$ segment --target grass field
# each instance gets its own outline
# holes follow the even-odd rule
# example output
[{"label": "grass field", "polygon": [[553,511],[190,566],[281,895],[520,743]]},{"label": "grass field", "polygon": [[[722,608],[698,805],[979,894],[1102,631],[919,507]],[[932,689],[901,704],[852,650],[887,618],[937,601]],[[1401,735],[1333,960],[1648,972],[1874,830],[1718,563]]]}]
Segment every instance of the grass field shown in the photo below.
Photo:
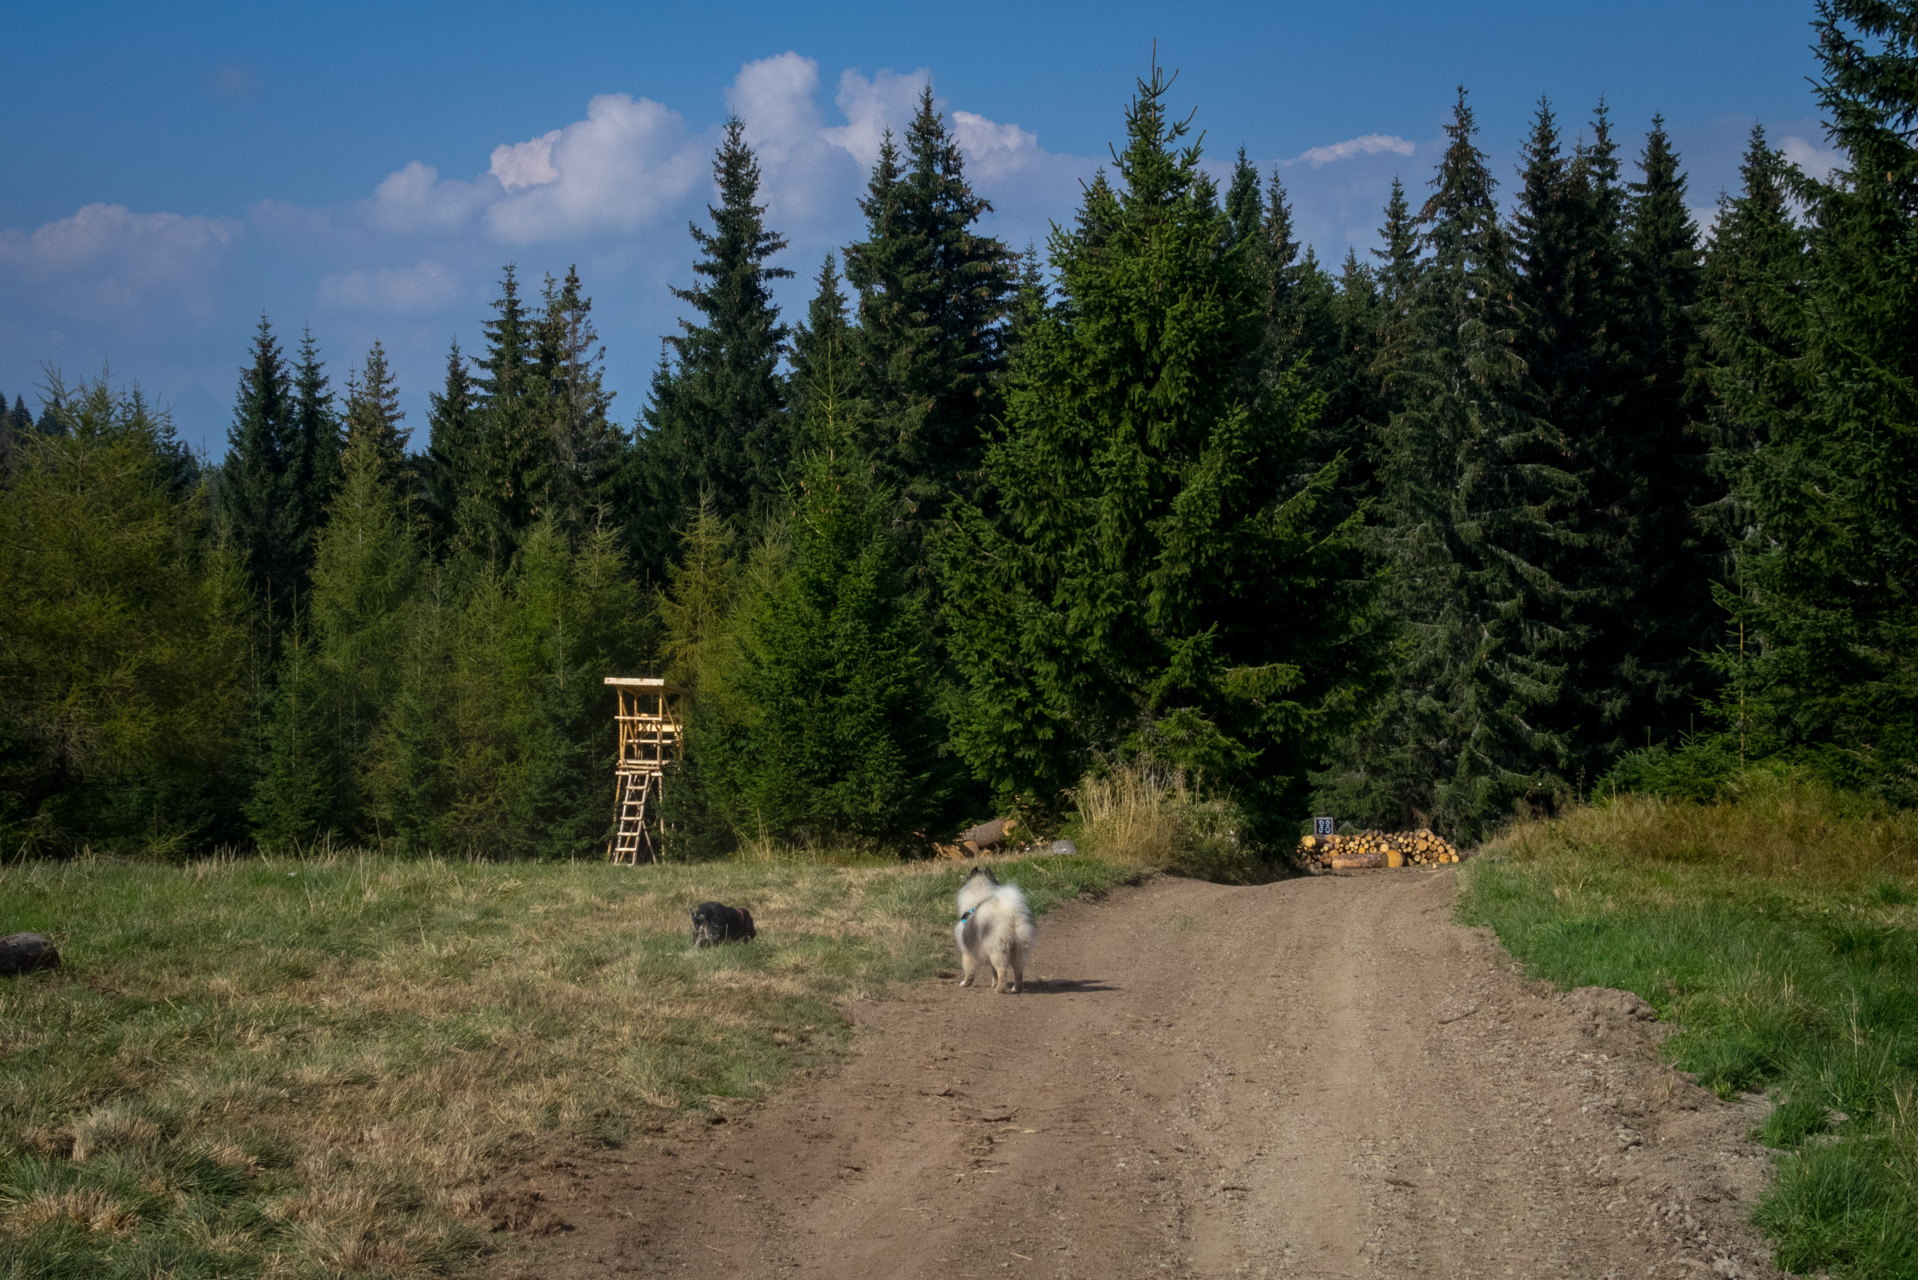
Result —
[{"label": "grass field", "polygon": [[[594,864],[472,864],[341,857],[203,862],[181,867],[93,862],[0,867],[0,933],[31,930],[53,935],[67,961],[61,970],[0,981],[0,1278],[411,1275],[461,1270],[485,1245],[475,1188],[490,1171],[550,1140],[622,1141],[677,1111],[756,1097],[835,1054],[847,1038],[835,1001],[869,995],[950,964],[951,895],[962,872],[948,863],[856,867],[721,864],[623,869]],[[1090,858],[1002,863],[1041,910],[1075,894],[1101,890],[1133,873]],[[761,932],[755,944],[692,951],[688,907],[708,897],[751,908]]]},{"label": "grass field", "polygon": [[1779,1150],[1774,1186],[1757,1213],[1782,1265],[1797,1272],[1882,1280],[1918,1278],[1918,820],[1788,781],[1760,779],[1734,803],[1706,806],[1631,796],[1506,834],[1467,867],[1465,918],[1490,926],[1532,974],[1564,986],[1597,985],[1633,990],[1683,1029],[1667,1044],[1678,1065],[1721,1094],[1765,1090],[1776,1104],[1758,1137]]}]

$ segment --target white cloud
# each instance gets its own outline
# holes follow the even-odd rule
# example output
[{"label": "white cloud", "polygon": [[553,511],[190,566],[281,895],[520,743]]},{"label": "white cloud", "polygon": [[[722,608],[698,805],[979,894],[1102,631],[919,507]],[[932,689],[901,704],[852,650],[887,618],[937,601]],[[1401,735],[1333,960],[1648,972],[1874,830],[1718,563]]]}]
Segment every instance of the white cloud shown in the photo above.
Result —
[{"label": "white cloud", "polygon": [[[698,218],[697,200],[710,194],[710,165],[717,129],[693,132],[679,113],[645,97],[606,93],[590,99],[585,118],[528,139],[493,146],[487,171],[468,180],[444,178],[431,166],[415,160],[384,178],[362,214],[377,229],[411,233],[477,233],[495,242],[526,244],[602,234],[630,234],[680,215]],[[857,217],[854,201],[888,130],[902,135],[931,79],[928,70],[842,73],[834,93],[840,122],[829,122],[820,102],[821,74],[818,61],[790,51],[743,64],[725,95],[759,161],[771,223],[800,243],[842,237]],[[967,111],[953,111],[948,120],[974,179],[996,199],[1050,197],[1077,180],[1089,162],[1047,154],[1032,131]],[[341,275],[329,286],[338,300],[387,297],[382,285]]]},{"label": "white cloud", "polygon": [[823,122],[815,97],[819,81],[817,61],[790,51],[776,56],[744,64],[726,95],[728,106],[744,123],[746,138],[764,165],[783,165],[798,152],[808,154],[818,149]]},{"label": "white cloud", "polygon": [[656,102],[623,94],[602,94],[590,99],[585,118],[527,141],[494,147],[488,172],[468,181],[441,178],[437,169],[414,160],[381,181],[371,203],[371,219],[386,230],[457,232],[477,222],[496,240],[522,245],[605,231],[631,232],[650,224],[691,190],[705,169],[705,141],[689,138],[681,115]]},{"label": "white cloud", "polygon": [[991,182],[1009,175],[1039,167],[1049,157],[1038,145],[1037,135],[1014,124],[1001,124],[971,112],[953,111],[953,133],[965,156],[969,172],[983,182]]},{"label": "white cloud", "polygon": [[837,236],[860,177],[859,169],[845,149],[827,140],[824,120],[816,98],[819,85],[818,62],[790,52],[744,64],[727,93],[727,105],[742,121],[747,142],[753,147],[762,171],[761,198],[768,207],[771,224],[804,240],[810,233]]},{"label": "white cloud", "polygon": [[497,239],[525,243],[603,230],[630,232],[649,224],[688,193],[706,170],[705,142],[689,140],[682,116],[656,102],[623,94],[601,94],[590,99],[586,117],[536,141],[547,144],[546,163],[555,175],[542,183],[514,191],[487,209],[487,224]]},{"label": "white cloud", "polygon": [[319,285],[319,296],[324,302],[353,309],[395,313],[415,313],[430,312],[446,305],[457,298],[459,287],[458,277],[441,263],[428,260],[406,268],[357,269],[324,277]]},{"label": "white cloud", "polygon": [[376,189],[372,204],[372,220],[388,230],[407,232],[457,230],[467,225],[477,212],[499,197],[502,188],[484,175],[472,183],[440,179],[436,168],[414,161],[383,179]]},{"label": "white cloud", "polygon": [[1782,138],[1777,149],[1809,177],[1822,181],[1843,162],[1844,156],[1836,150],[1821,147],[1800,136],[1793,135]]},{"label": "white cloud", "polygon": [[163,288],[197,294],[220,253],[240,235],[240,224],[234,220],[164,213],[135,213],[122,205],[98,203],[82,207],[73,216],[45,224],[33,232],[0,231],[0,266],[26,278],[50,303],[74,314],[105,317],[131,308],[148,292]]},{"label": "white cloud", "polygon": [[1304,162],[1316,168],[1355,156],[1388,153],[1409,157],[1414,153],[1415,143],[1393,135],[1384,135],[1374,133],[1324,146],[1310,148],[1287,164]]},{"label": "white cloud", "polygon": [[508,193],[518,188],[547,184],[560,176],[550,161],[553,144],[560,139],[562,131],[555,129],[538,138],[515,144],[501,144],[492,153],[489,171]]},{"label": "white cloud", "polygon": [[835,99],[848,124],[821,131],[827,141],[847,151],[868,170],[878,158],[885,132],[890,129],[897,135],[903,132],[925,87],[930,84],[930,72],[923,68],[901,75],[885,69],[869,80],[851,68],[842,73]]}]

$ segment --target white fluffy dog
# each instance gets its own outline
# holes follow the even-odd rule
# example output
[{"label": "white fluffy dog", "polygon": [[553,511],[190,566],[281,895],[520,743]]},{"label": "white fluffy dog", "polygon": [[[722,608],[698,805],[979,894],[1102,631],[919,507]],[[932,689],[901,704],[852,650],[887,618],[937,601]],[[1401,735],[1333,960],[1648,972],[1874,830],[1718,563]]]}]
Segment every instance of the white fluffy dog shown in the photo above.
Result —
[{"label": "white fluffy dog", "polygon": [[957,903],[960,917],[954,932],[962,958],[963,975],[960,986],[970,986],[981,961],[990,965],[995,974],[994,991],[1019,993],[1023,986],[1023,973],[1035,934],[1034,918],[1021,890],[1014,884],[1000,884],[990,870],[979,867],[958,890]]}]

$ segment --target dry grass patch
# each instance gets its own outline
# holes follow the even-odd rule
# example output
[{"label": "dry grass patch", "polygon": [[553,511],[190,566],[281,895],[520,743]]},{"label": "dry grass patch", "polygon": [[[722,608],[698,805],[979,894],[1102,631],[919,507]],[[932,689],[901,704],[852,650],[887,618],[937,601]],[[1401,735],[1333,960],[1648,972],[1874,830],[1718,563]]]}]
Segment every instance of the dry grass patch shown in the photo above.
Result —
[{"label": "dry grass patch", "polygon": [[1747,875],[1809,883],[1849,884],[1881,876],[1918,876],[1918,811],[1887,809],[1803,778],[1754,772],[1736,785],[1725,802],[1707,804],[1632,793],[1570,812],[1560,820],[1519,823],[1487,843],[1484,852],[1520,862],[1588,854],[1645,865],[1716,867]]},{"label": "dry grass patch", "polygon": [[1140,763],[1088,775],[1074,793],[1076,807],[1074,834],[1085,851],[1111,862],[1142,869],[1161,869],[1223,883],[1256,883],[1271,879],[1278,868],[1266,863],[1243,837],[1243,816],[1229,800],[1201,800],[1180,772]]},{"label": "dry grass patch", "polygon": [[[624,869],[595,865],[481,865],[338,855],[316,860],[207,861],[178,868],[107,863],[26,865],[0,869],[0,921],[53,935],[68,963],[62,970],[0,982],[0,1026],[18,1029],[0,1048],[0,1277],[420,1275],[460,1268],[495,1223],[471,1190],[514,1154],[558,1139],[619,1144],[677,1111],[760,1097],[793,1074],[818,1069],[844,1044],[845,1024],[835,1005],[929,973],[945,960],[951,894],[961,872],[949,866],[712,865]],[[750,907],[761,931],[752,945],[694,951],[687,912],[706,897]],[[1126,874],[1090,859],[1057,859],[1016,870],[1041,906]],[[38,1206],[96,1204],[122,1207],[124,1232]]]}]

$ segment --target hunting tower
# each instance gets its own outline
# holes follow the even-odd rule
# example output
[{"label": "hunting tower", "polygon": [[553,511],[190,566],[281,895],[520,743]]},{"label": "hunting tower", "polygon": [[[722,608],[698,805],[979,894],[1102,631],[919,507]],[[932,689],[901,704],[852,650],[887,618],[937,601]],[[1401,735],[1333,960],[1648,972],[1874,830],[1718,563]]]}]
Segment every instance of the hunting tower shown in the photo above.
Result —
[{"label": "hunting tower", "polygon": [[606,677],[604,682],[615,689],[617,696],[618,751],[615,782],[616,822],[608,853],[613,864],[628,865],[660,859],[658,808],[663,786],[663,772],[668,761],[681,758],[686,691],[654,677]]}]

